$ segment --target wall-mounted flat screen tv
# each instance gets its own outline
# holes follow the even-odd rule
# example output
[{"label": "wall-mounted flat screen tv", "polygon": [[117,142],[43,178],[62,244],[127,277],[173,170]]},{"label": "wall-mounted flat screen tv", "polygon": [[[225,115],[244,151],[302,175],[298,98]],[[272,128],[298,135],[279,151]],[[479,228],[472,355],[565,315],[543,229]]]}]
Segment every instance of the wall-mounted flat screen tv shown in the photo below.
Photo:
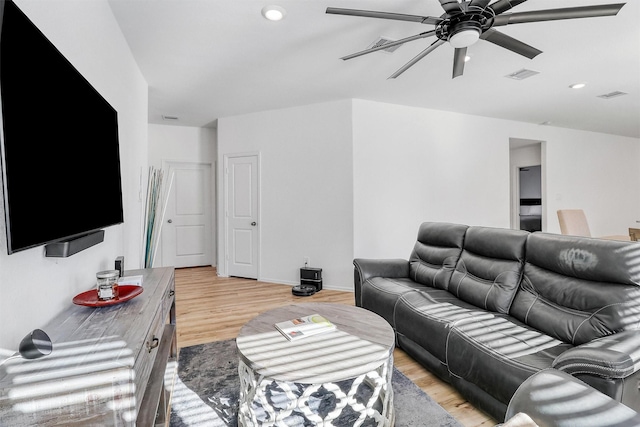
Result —
[{"label": "wall-mounted flat screen tv", "polygon": [[123,222],[123,212],[117,112],[94,88],[27,17],[13,1],[0,1],[0,97],[2,126],[0,132],[3,190],[8,253],[77,237]]}]

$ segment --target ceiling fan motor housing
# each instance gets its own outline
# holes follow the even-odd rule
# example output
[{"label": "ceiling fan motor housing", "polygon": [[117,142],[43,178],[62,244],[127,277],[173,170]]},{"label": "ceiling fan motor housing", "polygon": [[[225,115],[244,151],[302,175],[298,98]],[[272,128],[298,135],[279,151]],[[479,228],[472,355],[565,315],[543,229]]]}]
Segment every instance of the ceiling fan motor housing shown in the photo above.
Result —
[{"label": "ceiling fan motor housing", "polygon": [[482,10],[468,10],[454,15],[440,23],[436,29],[436,36],[440,39],[449,42],[453,47],[458,48],[467,47],[476,42],[481,34],[492,26],[494,16],[491,9],[486,9]]},{"label": "ceiling fan motor housing", "polygon": [[456,22],[452,22],[448,30],[446,39],[453,47],[458,48],[468,47],[476,42],[483,30],[481,22],[472,18],[462,17],[464,18]]}]

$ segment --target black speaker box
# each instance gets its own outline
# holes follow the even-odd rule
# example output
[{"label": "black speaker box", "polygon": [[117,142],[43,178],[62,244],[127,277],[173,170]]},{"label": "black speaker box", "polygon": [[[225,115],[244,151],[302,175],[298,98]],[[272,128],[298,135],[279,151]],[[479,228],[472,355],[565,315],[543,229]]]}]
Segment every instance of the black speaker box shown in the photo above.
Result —
[{"label": "black speaker box", "polygon": [[124,257],[122,256],[118,256],[115,260],[114,267],[116,268],[114,269],[119,271],[119,275],[120,277],[124,277]]}]

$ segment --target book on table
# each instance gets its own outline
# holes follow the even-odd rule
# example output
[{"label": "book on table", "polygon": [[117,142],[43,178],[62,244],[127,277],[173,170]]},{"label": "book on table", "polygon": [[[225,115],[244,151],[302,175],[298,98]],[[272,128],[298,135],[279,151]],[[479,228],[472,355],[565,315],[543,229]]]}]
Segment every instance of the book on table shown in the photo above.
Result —
[{"label": "book on table", "polygon": [[288,340],[296,340],[301,338],[315,335],[337,329],[334,324],[324,317],[318,314],[314,314],[301,317],[282,322],[276,323],[275,326]]}]

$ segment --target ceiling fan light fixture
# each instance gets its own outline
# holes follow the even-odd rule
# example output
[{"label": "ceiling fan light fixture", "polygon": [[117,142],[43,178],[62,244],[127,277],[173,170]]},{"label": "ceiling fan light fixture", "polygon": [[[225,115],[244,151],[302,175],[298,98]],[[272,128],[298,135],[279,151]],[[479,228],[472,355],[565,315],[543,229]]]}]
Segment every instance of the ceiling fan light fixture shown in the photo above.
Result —
[{"label": "ceiling fan light fixture", "polygon": [[468,47],[472,45],[478,41],[480,36],[480,32],[475,29],[464,29],[451,35],[448,41],[452,47],[457,48],[463,48]]},{"label": "ceiling fan light fixture", "polygon": [[283,19],[286,15],[286,10],[280,6],[274,5],[268,5],[263,8],[261,12],[264,18],[271,21],[279,21]]}]

